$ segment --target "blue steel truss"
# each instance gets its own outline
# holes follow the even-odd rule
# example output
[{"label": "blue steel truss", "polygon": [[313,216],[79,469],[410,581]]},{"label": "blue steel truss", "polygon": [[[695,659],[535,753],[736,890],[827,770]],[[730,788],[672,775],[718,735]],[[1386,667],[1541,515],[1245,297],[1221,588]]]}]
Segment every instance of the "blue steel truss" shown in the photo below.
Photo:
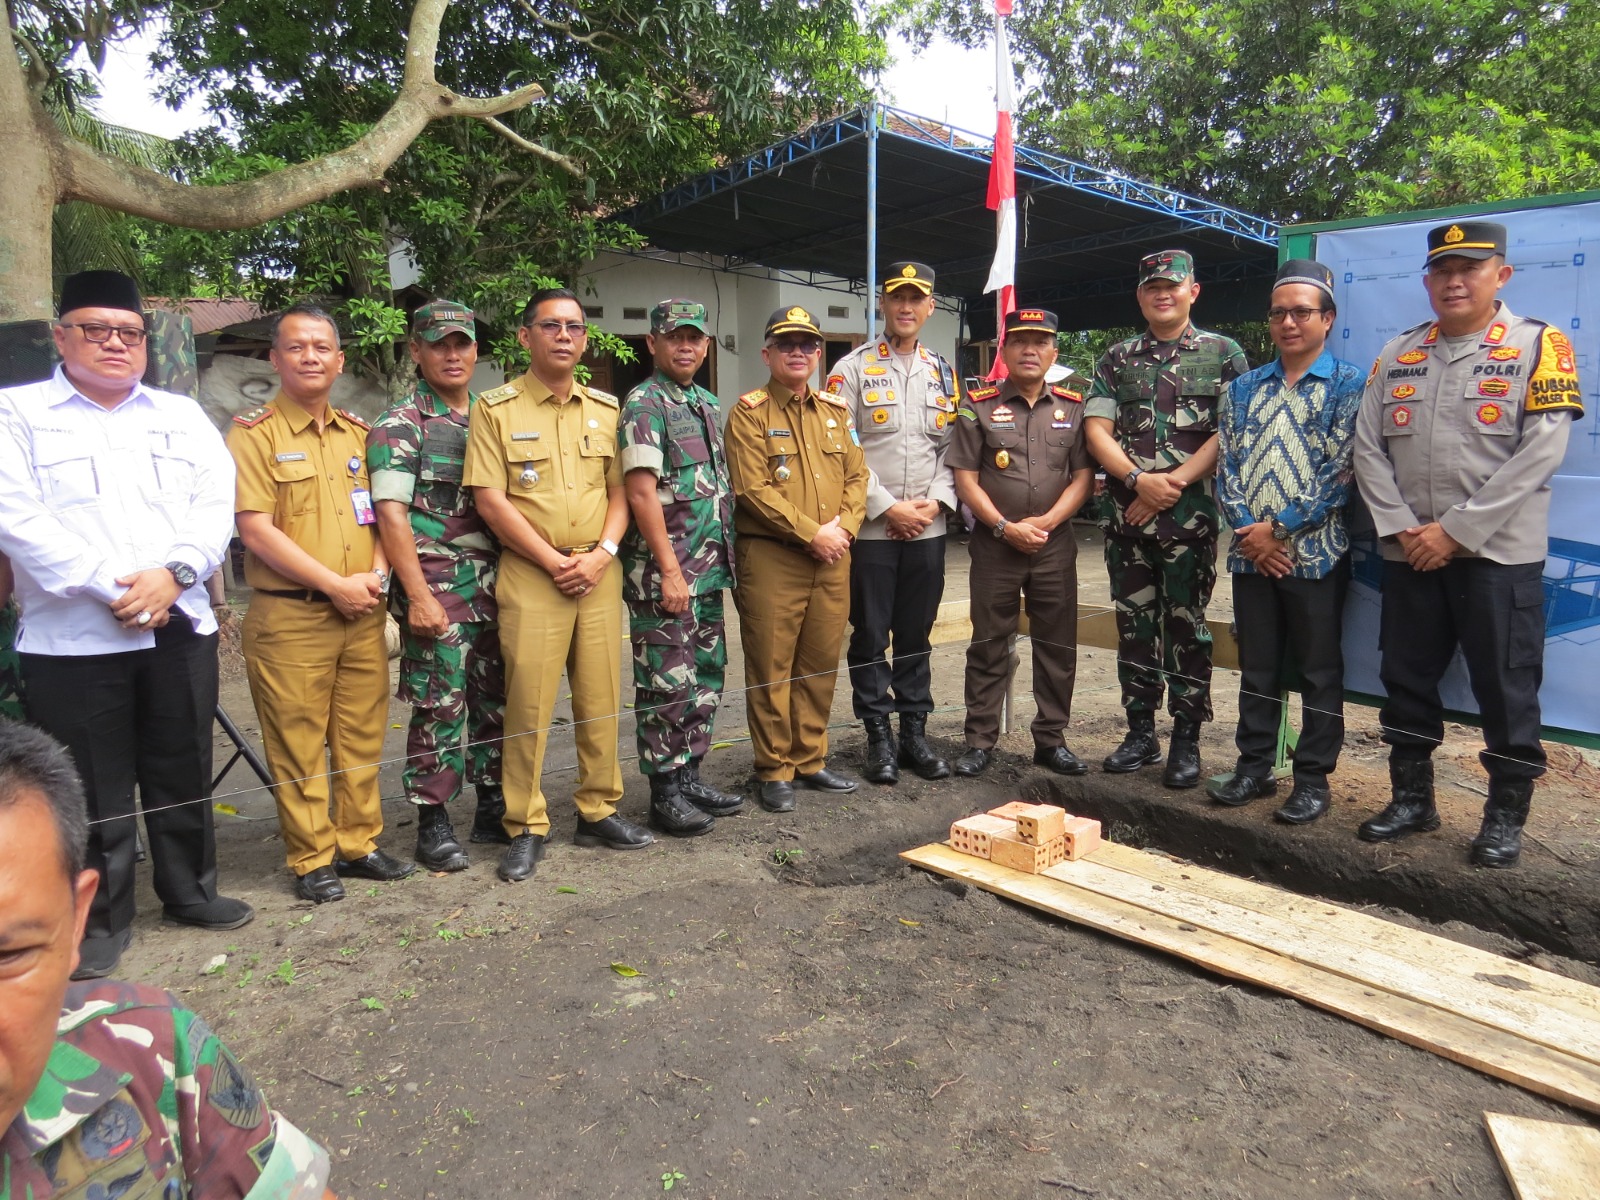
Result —
[{"label": "blue steel truss", "polygon": [[[1277,246],[1279,227],[1276,222],[1171,189],[1110,172],[1041,150],[1021,145],[1015,147],[1017,177],[1115,201],[1192,226],[1228,233],[1265,245]],[[840,118],[819,124],[733,164],[696,177],[619,216],[622,221],[665,215],[763,176],[786,170],[823,152],[868,137],[871,119],[868,110],[856,110]],[[992,139],[884,105],[875,105],[879,135],[937,147],[987,166],[992,156]]]}]

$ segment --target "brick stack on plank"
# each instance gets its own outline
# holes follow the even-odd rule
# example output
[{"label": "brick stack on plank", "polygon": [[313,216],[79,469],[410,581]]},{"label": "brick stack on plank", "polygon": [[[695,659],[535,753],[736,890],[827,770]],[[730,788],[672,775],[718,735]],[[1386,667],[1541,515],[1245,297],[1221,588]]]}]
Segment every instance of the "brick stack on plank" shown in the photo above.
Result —
[{"label": "brick stack on plank", "polygon": [[955,851],[1034,875],[1065,861],[1075,861],[1097,849],[1102,837],[1099,821],[1073,816],[1057,806],[1013,801],[984,813],[958,820],[951,827],[949,844]]}]

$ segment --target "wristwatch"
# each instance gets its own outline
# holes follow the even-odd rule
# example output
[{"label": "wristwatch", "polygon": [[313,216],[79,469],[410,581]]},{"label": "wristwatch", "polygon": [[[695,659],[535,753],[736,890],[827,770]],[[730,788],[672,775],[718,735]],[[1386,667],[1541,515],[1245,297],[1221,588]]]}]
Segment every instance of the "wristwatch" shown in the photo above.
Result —
[{"label": "wristwatch", "polygon": [[180,588],[185,591],[194,586],[198,580],[198,573],[192,566],[180,561],[173,561],[164,565]]},{"label": "wristwatch", "polygon": [[378,579],[380,583],[380,593],[387,594],[389,590],[391,577],[389,572],[381,568],[373,567],[372,572]]},{"label": "wristwatch", "polygon": [[1281,521],[1274,517],[1270,521],[1272,537],[1276,540],[1281,541],[1285,541],[1289,540],[1291,536],[1291,532]]},{"label": "wristwatch", "polygon": [[608,537],[599,543],[599,548],[603,550],[610,556],[615,558],[619,551],[619,545]]},{"label": "wristwatch", "polygon": [[1009,523],[1007,519],[1000,517],[997,522],[993,527],[993,536],[997,539],[1002,539],[1005,529]]},{"label": "wristwatch", "polygon": [[1143,469],[1135,467],[1124,477],[1124,483],[1128,488],[1133,489],[1139,476],[1144,473]]}]

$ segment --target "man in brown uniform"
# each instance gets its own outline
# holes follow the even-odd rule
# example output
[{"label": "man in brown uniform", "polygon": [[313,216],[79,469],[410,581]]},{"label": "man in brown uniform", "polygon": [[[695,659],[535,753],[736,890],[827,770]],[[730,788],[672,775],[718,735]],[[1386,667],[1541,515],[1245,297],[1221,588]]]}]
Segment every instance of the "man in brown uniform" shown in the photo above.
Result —
[{"label": "man in brown uniform", "polygon": [[1009,640],[1017,630],[1022,596],[1026,595],[1032,645],[1036,713],[1032,723],[1034,762],[1062,775],[1082,775],[1087,767],[1064,743],[1075,679],[1077,622],[1076,547],[1069,520],[1088,497],[1092,484],[1091,464],[1083,440],[1081,395],[1061,385],[1046,385],[1045,374],[1056,359],[1057,316],[1051,311],[1023,308],[1007,317],[1002,355],[1009,375],[1001,386],[974,389],[958,412],[954,442],[947,459],[954,472],[957,495],[974,513],[979,526],[970,540],[972,641],[967,651],[965,740],[968,748],[954,766],[957,775],[977,776],[989,765],[999,734],[999,718],[1009,671]]},{"label": "man in brown uniform", "polygon": [[622,571],[611,567],[629,516],[617,444],[618,398],[575,382],[574,372],[587,340],[584,308],[570,289],[550,288],[535,293],[524,310],[517,338],[530,354],[530,369],[521,379],[484,393],[471,411],[464,484],[473,488],[476,506],[502,544],[497,590],[506,681],[506,705],[502,776],[505,832],[512,837],[497,869],[501,879],[515,883],[534,874],[551,827],[540,780],[547,736],[563,670],[570,681],[578,760],[576,845],[631,850],[652,845],[653,835],[615,814],[624,788],[617,754],[623,624]]},{"label": "man in brown uniform", "polygon": [[761,806],[780,813],[794,808],[793,783],[828,792],[852,792],[859,782],[826,768],[827,727],[849,602],[849,548],[864,519],[869,472],[846,404],[811,386],[824,342],[810,312],[797,306],[777,310],[767,323],[763,358],[772,376],[767,386],[742,396],[730,415],[725,433],[740,557],[740,580],[736,591],[747,682],[747,709]]},{"label": "man in brown uniform", "polygon": [[271,361],[280,378],[280,390],[269,405],[235,417],[228,443],[237,467],[236,524],[246,548],[245,577],[255,593],[243,625],[243,652],[274,789],[288,861],[300,895],[317,903],[343,899],[342,874],[390,881],[416,870],[376,849],[376,838],[383,826],[377,778],[387,719],[388,660],[384,631],[387,565],[378,541],[365,457],[366,423],[328,403],[344,361],[337,328],[326,311],[296,304],[274,321]]}]

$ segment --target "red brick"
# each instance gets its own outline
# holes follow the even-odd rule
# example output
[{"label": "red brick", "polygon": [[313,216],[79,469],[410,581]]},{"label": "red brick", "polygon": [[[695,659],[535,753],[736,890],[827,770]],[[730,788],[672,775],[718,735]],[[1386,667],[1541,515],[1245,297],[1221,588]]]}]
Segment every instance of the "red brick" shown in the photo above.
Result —
[{"label": "red brick", "polygon": [[952,848],[958,852],[986,859],[991,858],[991,839],[998,834],[1015,835],[1016,825],[1014,821],[987,814],[980,814],[954,822],[951,827],[949,840]]},{"label": "red brick", "polygon": [[1058,837],[1042,845],[1035,845],[1022,841],[1020,835],[994,834],[991,840],[990,859],[996,864],[1032,874],[1036,874],[1063,861],[1065,854],[1065,838]]},{"label": "red brick", "polygon": [[1031,812],[1036,806],[1024,801],[1013,801],[994,809],[989,810],[989,815],[1006,819],[1014,820],[1021,814]]},{"label": "red brick", "polygon": [[1098,848],[1102,840],[1100,822],[1086,818],[1073,817],[1066,820],[1064,833],[1065,847],[1065,860],[1075,861],[1091,853]]},{"label": "red brick", "polygon": [[1018,831],[1024,841],[1036,845],[1046,844],[1064,833],[1067,815],[1064,810],[1055,805],[1033,805],[1028,812],[1019,814],[1016,818]]}]

